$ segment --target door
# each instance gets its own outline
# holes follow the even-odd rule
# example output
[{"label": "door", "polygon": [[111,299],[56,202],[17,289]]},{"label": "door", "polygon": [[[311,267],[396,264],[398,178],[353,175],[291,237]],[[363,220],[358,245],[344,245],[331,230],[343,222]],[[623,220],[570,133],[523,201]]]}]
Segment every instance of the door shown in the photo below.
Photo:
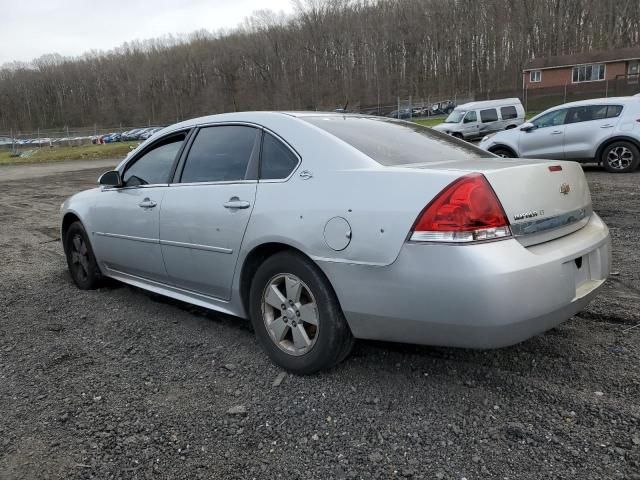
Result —
[{"label": "door", "polygon": [[535,118],[531,122],[533,126],[532,130],[524,131],[520,130],[518,146],[519,150],[519,156],[523,158],[564,159],[564,140],[565,126],[564,124],[568,109],[565,108],[545,113]]},{"label": "door", "polygon": [[186,136],[184,132],[159,141],[127,163],[122,174],[123,188],[104,188],[92,209],[92,245],[103,265],[110,269],[156,281],[166,281],[167,277],[159,244],[159,212],[177,156]]},{"label": "door", "polygon": [[261,134],[259,129],[242,125],[222,125],[202,128],[197,132],[180,173],[165,194],[160,213],[160,244],[170,282],[177,287],[225,300],[230,298],[231,286],[239,252],[256,196],[257,180],[251,173],[250,165],[257,165]]},{"label": "door", "polygon": [[479,134],[483,136],[497,131],[501,130],[497,112],[496,108],[492,108],[488,109],[480,110],[480,123]]},{"label": "door", "polygon": [[583,160],[590,159],[595,156],[597,147],[612,134],[618,122],[622,109],[622,105],[589,105],[570,108],[565,121],[564,148],[565,160]]},{"label": "door", "polygon": [[464,138],[475,138],[479,136],[479,132],[480,126],[477,120],[477,115],[476,111],[468,111],[465,116],[463,120],[462,127],[462,133]]}]

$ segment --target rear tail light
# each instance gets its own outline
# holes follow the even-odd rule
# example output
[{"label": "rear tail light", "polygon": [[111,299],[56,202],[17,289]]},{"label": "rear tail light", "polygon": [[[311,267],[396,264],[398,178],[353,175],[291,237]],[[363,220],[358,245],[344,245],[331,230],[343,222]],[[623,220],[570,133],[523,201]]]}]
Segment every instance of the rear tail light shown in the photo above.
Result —
[{"label": "rear tail light", "polygon": [[432,242],[463,243],[507,238],[511,236],[511,232],[507,218],[500,202],[491,186],[483,175],[478,173],[473,173],[457,179],[446,187],[426,206],[417,219],[412,229],[410,240],[420,242]]}]

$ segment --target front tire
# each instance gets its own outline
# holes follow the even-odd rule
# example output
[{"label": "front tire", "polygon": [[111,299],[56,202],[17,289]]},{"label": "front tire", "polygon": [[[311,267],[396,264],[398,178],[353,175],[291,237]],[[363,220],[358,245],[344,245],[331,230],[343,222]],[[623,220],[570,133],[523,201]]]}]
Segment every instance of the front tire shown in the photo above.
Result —
[{"label": "front tire", "polygon": [[493,153],[498,156],[504,158],[515,158],[515,156],[510,150],[503,148],[499,148],[495,149],[490,152]]},{"label": "front tire", "polygon": [[258,269],[251,284],[250,297],[250,316],[258,340],[273,362],[285,369],[297,374],[309,374],[334,366],[348,356],[353,345],[354,340],[343,314],[334,291],[326,278],[316,265],[301,255],[293,252],[282,252],[269,257]]},{"label": "front tire", "polygon": [[640,162],[640,151],[634,144],[624,141],[617,141],[606,147],[603,151],[601,157],[601,161],[605,169],[611,173],[627,173],[635,170]]},{"label": "front tire", "polygon": [[85,230],[80,222],[76,221],[70,225],[65,235],[64,242],[64,248],[68,266],[72,278],[77,287],[83,290],[88,290],[97,288],[100,284],[102,277],[87,235]]}]

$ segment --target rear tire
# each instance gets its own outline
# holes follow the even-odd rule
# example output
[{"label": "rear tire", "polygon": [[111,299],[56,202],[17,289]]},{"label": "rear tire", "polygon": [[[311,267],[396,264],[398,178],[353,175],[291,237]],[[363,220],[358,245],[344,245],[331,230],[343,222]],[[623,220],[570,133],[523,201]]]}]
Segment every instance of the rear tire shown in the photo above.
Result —
[{"label": "rear tire", "polygon": [[493,153],[498,156],[504,158],[515,158],[515,156],[510,150],[503,148],[497,148],[491,151],[491,153]]},{"label": "rear tire", "polygon": [[605,169],[611,173],[628,173],[635,170],[640,162],[640,150],[633,144],[626,141],[616,141],[605,148],[602,152],[600,160]]},{"label": "rear tire", "polygon": [[72,278],[77,287],[83,290],[88,290],[97,288],[102,280],[102,277],[86,232],[81,223],[77,221],[70,225],[65,235],[64,242],[64,248],[69,270]]},{"label": "rear tire", "polygon": [[250,292],[250,317],[258,340],[273,362],[286,370],[298,374],[310,374],[336,365],[348,356],[354,344],[354,339],[348,326],[334,291],[323,273],[310,261],[303,256],[293,252],[281,252],[270,257],[261,264],[252,281]]}]

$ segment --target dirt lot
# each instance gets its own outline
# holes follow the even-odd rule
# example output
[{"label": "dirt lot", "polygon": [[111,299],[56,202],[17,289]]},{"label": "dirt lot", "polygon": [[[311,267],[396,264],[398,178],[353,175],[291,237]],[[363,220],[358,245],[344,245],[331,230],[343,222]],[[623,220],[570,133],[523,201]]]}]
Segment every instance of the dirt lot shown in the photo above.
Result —
[{"label": "dirt lot", "polygon": [[89,478],[353,479],[358,478],[482,479],[615,478],[640,479],[640,325],[640,286],[640,173],[614,176],[592,168],[588,171],[595,207],[611,228],[614,244],[613,275],[603,293],[586,310],[561,327],[512,348],[486,352],[366,342],[359,342],[351,358],[333,371],[310,377],[280,376],[257,345],[247,323],[160,298],[128,286],[112,285],[90,293],[77,290],[71,283],[58,240],[58,207],[67,195],[93,185],[99,171],[90,170],[0,182],[0,479]]}]

